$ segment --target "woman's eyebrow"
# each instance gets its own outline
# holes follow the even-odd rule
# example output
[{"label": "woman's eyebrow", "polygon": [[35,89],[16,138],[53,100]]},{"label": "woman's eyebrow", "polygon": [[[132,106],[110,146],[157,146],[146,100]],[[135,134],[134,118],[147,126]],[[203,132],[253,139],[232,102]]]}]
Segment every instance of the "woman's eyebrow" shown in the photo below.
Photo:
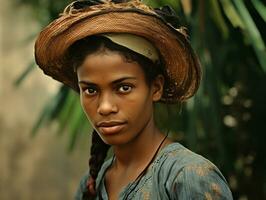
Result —
[{"label": "woman's eyebrow", "polygon": [[79,83],[78,84],[92,85],[97,85],[94,83],[89,81],[81,80],[77,82]]},{"label": "woman's eyebrow", "polygon": [[116,84],[128,79],[132,79],[135,80],[138,78],[134,77],[123,77],[121,78],[120,78],[116,80],[112,81],[112,84]]},{"label": "woman's eyebrow", "polygon": [[[111,84],[116,84],[126,80],[131,79],[135,80],[138,78],[134,77],[124,77],[120,78],[111,82]],[[77,82],[80,84],[91,85],[95,85],[97,84],[87,80],[81,80]]]}]

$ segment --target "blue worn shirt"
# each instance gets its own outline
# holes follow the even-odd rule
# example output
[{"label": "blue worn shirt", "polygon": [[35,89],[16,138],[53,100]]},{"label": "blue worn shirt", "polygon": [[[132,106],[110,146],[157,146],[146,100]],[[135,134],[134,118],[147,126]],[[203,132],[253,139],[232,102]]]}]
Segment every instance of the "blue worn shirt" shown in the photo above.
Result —
[{"label": "blue worn shirt", "polygon": [[[127,199],[142,200],[196,200],[229,200],[233,199],[229,188],[225,179],[217,167],[208,160],[197,154],[189,150],[180,144],[178,143],[172,143],[163,148],[150,166],[146,174],[141,179],[139,183],[133,182],[127,185],[121,192],[119,196],[119,200],[125,199],[128,193],[130,193]],[[108,198],[104,182],[105,172],[111,164],[113,160],[109,159],[103,165],[98,175],[96,182],[96,187],[101,197],[97,196],[96,200],[102,199],[107,200]],[[89,175],[87,173],[82,179],[76,195],[76,200],[81,200],[83,193],[87,191],[86,184]]]}]

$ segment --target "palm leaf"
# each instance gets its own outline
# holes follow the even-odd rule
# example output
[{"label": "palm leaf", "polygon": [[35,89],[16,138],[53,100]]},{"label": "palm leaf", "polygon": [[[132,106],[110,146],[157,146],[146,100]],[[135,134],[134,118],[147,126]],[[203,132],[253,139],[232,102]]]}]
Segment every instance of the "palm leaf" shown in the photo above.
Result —
[{"label": "palm leaf", "polygon": [[263,3],[258,0],[251,0],[251,1],[253,4],[255,8],[260,15],[264,21],[265,23],[266,21],[266,7]]},{"label": "palm leaf", "polygon": [[265,73],[266,71],[266,51],[265,47],[264,42],[259,31],[254,22],[248,11],[248,10],[242,0],[234,0],[234,2],[239,13],[239,14],[241,17],[245,26],[243,30],[244,31],[247,33],[247,36],[250,41],[250,42],[254,49],[261,66]]},{"label": "palm leaf", "polygon": [[26,68],[19,77],[15,80],[14,84],[17,88],[23,81],[24,79],[25,81],[25,78],[29,75],[32,70],[36,68],[36,66],[35,61],[31,61]]},{"label": "palm leaf", "polygon": [[220,9],[219,4],[217,0],[210,0],[211,8],[212,11],[211,14],[212,15],[215,22],[217,26],[221,31],[222,34],[225,39],[228,38],[229,32],[228,28],[227,27],[226,23],[223,17]]}]

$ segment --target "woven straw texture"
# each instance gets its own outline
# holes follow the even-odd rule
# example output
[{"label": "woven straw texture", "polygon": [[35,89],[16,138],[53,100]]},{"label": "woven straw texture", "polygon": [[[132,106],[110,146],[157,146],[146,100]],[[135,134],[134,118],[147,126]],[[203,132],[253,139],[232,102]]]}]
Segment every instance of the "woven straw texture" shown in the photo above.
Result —
[{"label": "woven straw texture", "polygon": [[169,103],[181,102],[194,95],[199,85],[201,77],[200,64],[185,35],[177,29],[175,29],[168,24],[150,8],[138,1],[132,1],[128,3],[115,4],[108,2],[104,4],[90,7],[82,10],[75,10],[70,7],[65,8],[63,15],[46,27],[39,35],[35,44],[35,56],[36,62],[44,72],[44,73],[69,86],[78,92],[77,78],[75,73],[73,67],[69,65],[65,55],[68,49],[75,41],[91,35],[95,35],[103,33],[129,33],[138,35],[143,37],[150,41],[159,51],[164,61],[166,67],[167,77],[170,81],[166,87],[161,101]]}]

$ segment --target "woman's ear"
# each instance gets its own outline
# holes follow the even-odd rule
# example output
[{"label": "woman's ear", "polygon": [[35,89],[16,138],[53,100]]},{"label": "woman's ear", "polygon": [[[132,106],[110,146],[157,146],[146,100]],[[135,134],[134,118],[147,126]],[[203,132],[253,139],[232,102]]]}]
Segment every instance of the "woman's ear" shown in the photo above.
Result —
[{"label": "woman's ear", "polygon": [[164,77],[163,75],[159,75],[153,80],[152,87],[152,97],[154,102],[159,101],[161,98],[163,93],[164,83]]}]

